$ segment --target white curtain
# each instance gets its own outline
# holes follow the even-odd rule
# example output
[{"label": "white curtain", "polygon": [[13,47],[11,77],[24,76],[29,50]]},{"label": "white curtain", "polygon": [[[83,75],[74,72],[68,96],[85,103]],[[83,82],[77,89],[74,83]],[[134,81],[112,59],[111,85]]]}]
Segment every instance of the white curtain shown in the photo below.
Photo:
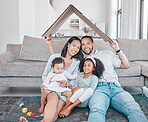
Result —
[{"label": "white curtain", "polygon": [[117,0],[109,0],[109,6],[108,11],[109,9],[108,14],[108,36],[115,39],[116,38],[117,24]]},{"label": "white curtain", "polygon": [[140,17],[139,19],[140,9],[140,0],[122,0],[122,17],[121,24],[122,22],[121,27],[121,38],[137,39],[139,38],[139,23],[140,19],[139,21]]}]

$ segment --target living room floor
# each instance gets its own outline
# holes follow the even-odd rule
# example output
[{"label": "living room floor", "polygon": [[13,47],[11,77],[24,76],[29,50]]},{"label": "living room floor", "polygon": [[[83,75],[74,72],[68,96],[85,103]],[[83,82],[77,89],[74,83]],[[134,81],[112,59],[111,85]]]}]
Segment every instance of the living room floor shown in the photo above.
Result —
[{"label": "living room floor", "polygon": [[[14,88],[10,87],[12,88],[5,87],[1,87],[0,90],[0,96],[40,96],[41,95],[40,88],[34,87],[23,87],[17,88],[19,87],[12,87]],[[123,88],[132,94],[140,94],[141,93],[141,89],[136,87],[125,87]]]}]

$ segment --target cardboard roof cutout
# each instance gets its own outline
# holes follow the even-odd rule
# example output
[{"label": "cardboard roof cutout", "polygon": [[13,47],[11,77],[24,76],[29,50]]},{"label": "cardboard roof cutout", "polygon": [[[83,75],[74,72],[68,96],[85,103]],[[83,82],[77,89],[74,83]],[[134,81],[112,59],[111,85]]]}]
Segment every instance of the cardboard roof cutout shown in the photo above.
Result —
[{"label": "cardboard roof cutout", "polygon": [[74,13],[83,21],[92,29],[105,41],[110,41],[114,42],[113,40],[104,33],[98,28],[88,19],[77,9],[72,5],[70,4],[67,8],[60,16],[50,27],[42,36],[42,37],[46,37],[50,35],[50,34],[54,34],[63,24],[67,19],[68,18]]}]

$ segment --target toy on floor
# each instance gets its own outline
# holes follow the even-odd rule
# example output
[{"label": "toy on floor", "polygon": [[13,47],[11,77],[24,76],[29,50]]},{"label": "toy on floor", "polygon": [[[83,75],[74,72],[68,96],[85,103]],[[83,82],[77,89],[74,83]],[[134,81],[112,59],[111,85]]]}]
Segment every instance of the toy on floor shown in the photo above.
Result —
[{"label": "toy on floor", "polygon": [[33,113],[32,112],[31,117],[35,117],[36,115],[37,114]]},{"label": "toy on floor", "polygon": [[19,103],[19,107],[23,107],[24,105],[24,103],[21,103],[20,105]]},{"label": "toy on floor", "polygon": [[23,108],[22,111],[22,113],[25,113],[29,110],[27,108]]},{"label": "toy on floor", "polygon": [[32,112],[28,112],[27,115],[27,116],[31,116]]}]

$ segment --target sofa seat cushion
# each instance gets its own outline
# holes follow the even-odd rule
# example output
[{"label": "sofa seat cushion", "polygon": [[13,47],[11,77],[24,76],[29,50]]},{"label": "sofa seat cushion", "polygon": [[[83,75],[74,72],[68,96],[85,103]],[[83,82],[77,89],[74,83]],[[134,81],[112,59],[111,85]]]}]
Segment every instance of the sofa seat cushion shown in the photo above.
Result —
[{"label": "sofa seat cushion", "polygon": [[142,73],[141,71],[142,75],[143,75],[147,77],[148,77],[148,61],[134,61],[136,64],[137,62],[138,66],[139,64],[142,70]]},{"label": "sofa seat cushion", "polygon": [[115,69],[117,73],[118,77],[132,76],[140,76],[141,72],[141,69],[139,65],[133,62],[130,62],[130,68],[126,69],[118,68]]},{"label": "sofa seat cushion", "polygon": [[144,86],[144,77],[142,76],[137,76],[139,77],[133,76],[135,77],[119,77],[119,81],[122,86],[129,86],[142,87]]},{"label": "sofa seat cushion", "polygon": [[9,64],[4,65],[0,65],[0,76],[4,76],[2,77],[9,76],[17,76],[19,77],[24,76],[37,77],[41,77],[47,62],[42,62],[32,61],[28,61],[16,60],[16,61],[8,63]]}]

